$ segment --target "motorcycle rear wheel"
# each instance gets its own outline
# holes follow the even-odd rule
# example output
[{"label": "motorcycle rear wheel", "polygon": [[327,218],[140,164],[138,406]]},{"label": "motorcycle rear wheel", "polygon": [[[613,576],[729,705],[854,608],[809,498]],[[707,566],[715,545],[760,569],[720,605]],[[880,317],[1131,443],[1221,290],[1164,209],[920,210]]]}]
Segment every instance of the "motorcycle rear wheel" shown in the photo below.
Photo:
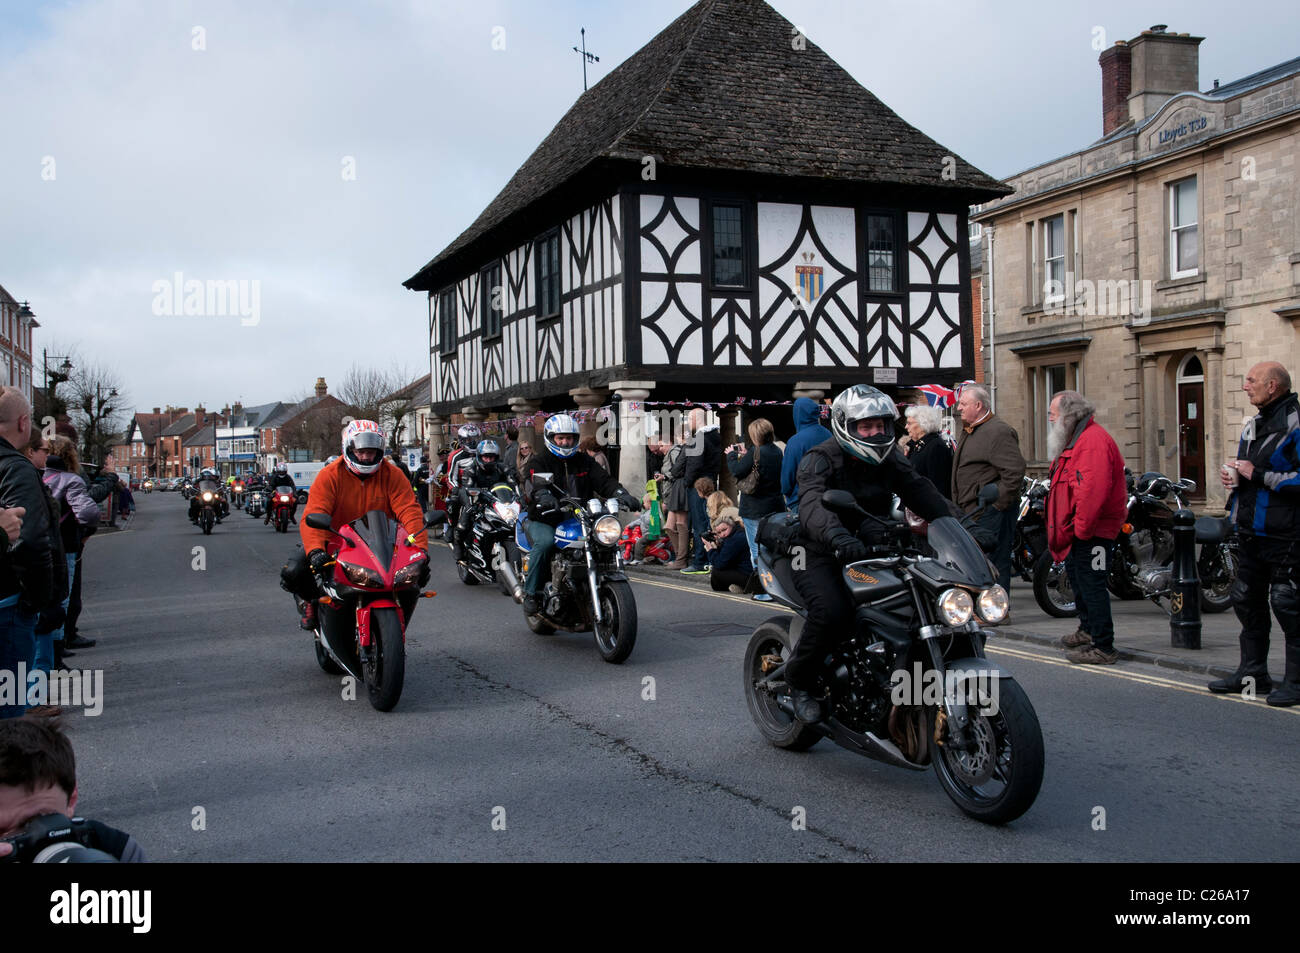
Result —
[{"label": "motorcycle rear wheel", "polygon": [[463,563],[458,561],[457,564],[457,571],[461,582],[467,586],[478,586],[479,580]]},{"label": "motorcycle rear wheel", "polygon": [[332,675],[339,675],[343,674],[343,670],[331,659],[317,639],[314,643],[316,659],[320,668],[326,673]]},{"label": "motorcycle rear wheel", "polygon": [[1237,576],[1237,567],[1235,551],[1229,550],[1225,558],[1218,545],[1205,545],[1202,550],[1202,555],[1198,567],[1201,582],[1200,595],[1200,606],[1202,613],[1218,613],[1223,612],[1232,607],[1231,591]]},{"label": "motorcycle rear wheel", "polygon": [[[745,651],[743,671],[743,689],[751,716],[763,737],[775,747],[796,751],[804,751],[814,746],[823,737],[815,729],[798,721],[779,707],[778,701],[783,690],[777,687],[772,693],[758,688],[757,684],[766,677],[762,670],[763,656],[778,655],[783,661],[788,661],[793,651],[789,618],[776,617],[761,624],[753,633]],[[788,686],[783,691],[788,700]]]},{"label": "motorcycle rear wheel", "polygon": [[[1023,689],[1012,679],[1001,679],[998,683],[996,714],[983,714],[975,707],[989,702],[971,691],[969,712],[978,748],[975,752],[960,752],[948,745],[936,745],[932,765],[942,787],[955,804],[968,816],[989,824],[1002,824],[1019,818],[1032,806],[1041,787],[1044,770],[1044,748],[1040,725],[1035,711]],[[937,708],[927,709],[932,738]]]},{"label": "motorcycle rear wheel", "polygon": [[594,625],[595,643],[604,661],[614,664],[622,663],[630,656],[635,644],[637,633],[637,610],[634,595],[628,582],[617,580],[602,583],[599,590],[601,610],[605,622]]},{"label": "motorcycle rear wheel", "polygon": [[403,688],[405,660],[403,631],[397,609],[389,607],[372,609],[370,615],[371,645],[371,661],[362,665],[362,672],[367,686],[370,703],[378,711],[390,711],[398,704]]},{"label": "motorcycle rear wheel", "polygon": [[1078,616],[1077,604],[1064,564],[1054,564],[1049,553],[1043,553],[1034,566],[1033,585],[1035,600],[1043,611],[1056,618],[1065,618]]}]

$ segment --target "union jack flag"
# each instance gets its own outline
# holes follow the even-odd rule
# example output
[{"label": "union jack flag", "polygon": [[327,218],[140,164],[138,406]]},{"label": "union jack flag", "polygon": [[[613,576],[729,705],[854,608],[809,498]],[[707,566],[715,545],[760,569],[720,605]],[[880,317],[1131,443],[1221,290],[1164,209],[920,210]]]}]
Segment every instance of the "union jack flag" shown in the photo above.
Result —
[{"label": "union jack flag", "polygon": [[929,406],[936,406],[940,408],[945,408],[951,406],[956,402],[957,394],[954,390],[937,385],[919,385],[918,390],[925,396]]}]

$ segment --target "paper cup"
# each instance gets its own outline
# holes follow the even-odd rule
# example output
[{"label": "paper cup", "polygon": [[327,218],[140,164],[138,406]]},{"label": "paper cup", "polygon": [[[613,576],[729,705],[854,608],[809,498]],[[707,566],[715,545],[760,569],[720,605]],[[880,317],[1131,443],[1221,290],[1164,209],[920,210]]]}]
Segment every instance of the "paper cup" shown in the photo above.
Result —
[{"label": "paper cup", "polygon": [[1235,488],[1238,486],[1240,474],[1236,467],[1236,458],[1231,458],[1220,468],[1229,481],[1230,488]]}]

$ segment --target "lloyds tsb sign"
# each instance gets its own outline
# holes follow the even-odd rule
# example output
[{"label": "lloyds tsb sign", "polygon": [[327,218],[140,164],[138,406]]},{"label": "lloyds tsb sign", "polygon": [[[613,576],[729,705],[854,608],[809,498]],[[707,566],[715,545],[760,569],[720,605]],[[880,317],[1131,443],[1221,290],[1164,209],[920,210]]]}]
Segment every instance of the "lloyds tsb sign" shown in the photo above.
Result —
[{"label": "lloyds tsb sign", "polygon": [[1170,145],[1197,134],[1206,130],[1209,125],[1209,116],[1197,116],[1177,125],[1172,125],[1159,131],[1158,135],[1157,144],[1161,146]]}]

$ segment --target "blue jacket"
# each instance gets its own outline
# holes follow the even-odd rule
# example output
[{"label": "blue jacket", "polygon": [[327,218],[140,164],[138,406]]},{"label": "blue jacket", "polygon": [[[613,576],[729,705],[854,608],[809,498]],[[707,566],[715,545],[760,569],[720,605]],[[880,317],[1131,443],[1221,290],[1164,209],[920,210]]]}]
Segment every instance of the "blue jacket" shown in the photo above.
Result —
[{"label": "blue jacket", "polygon": [[808,398],[800,398],[795,401],[793,411],[796,433],[786,444],[781,472],[781,489],[788,505],[793,506],[797,503],[799,492],[797,478],[799,464],[804,454],[811,448],[832,438],[832,433],[819,423],[821,405]]},{"label": "blue jacket", "polygon": [[753,572],[748,541],[742,528],[738,524],[726,539],[715,549],[709,552],[709,562],[714,570],[734,570],[746,573]]}]

